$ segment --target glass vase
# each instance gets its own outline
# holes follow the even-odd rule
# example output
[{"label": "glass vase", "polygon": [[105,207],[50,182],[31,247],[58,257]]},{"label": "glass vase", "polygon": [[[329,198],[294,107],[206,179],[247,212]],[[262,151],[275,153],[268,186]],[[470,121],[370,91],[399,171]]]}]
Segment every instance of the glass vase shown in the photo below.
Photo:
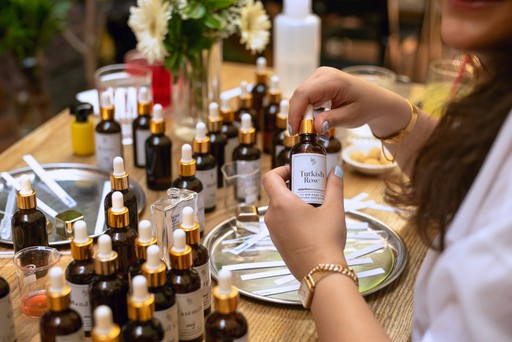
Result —
[{"label": "glass vase", "polygon": [[213,101],[218,103],[220,98],[220,79],[222,59],[222,41],[218,41],[208,50],[203,50],[195,59],[184,59],[182,67],[177,76],[174,78],[172,90],[172,111],[174,130],[174,134],[180,139],[186,142],[191,142],[195,135],[195,127],[198,121],[207,122],[209,103]]}]

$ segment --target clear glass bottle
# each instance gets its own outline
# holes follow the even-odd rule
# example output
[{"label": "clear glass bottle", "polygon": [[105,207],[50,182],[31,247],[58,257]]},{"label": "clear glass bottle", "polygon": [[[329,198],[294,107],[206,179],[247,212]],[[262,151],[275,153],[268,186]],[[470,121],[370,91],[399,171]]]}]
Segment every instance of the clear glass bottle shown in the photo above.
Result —
[{"label": "clear glass bottle", "polygon": [[48,242],[47,223],[45,215],[37,208],[36,192],[32,189],[29,175],[22,175],[20,178],[20,190],[16,193],[17,204],[19,209],[14,214],[11,219],[13,246],[15,253],[24,248],[32,246],[48,246]]},{"label": "clear glass bottle", "polygon": [[150,92],[147,87],[142,87],[139,92],[139,96],[137,104],[137,110],[138,116],[133,120],[132,125],[133,149],[133,154],[134,166],[143,168],[146,164],[145,143],[147,139],[151,134],[150,125],[152,102]]},{"label": "clear glass bottle", "polygon": [[286,100],[281,100],[279,106],[279,112],[276,116],[275,122],[276,128],[272,136],[271,161],[271,165],[273,169],[278,166],[277,158],[279,154],[284,147],[285,132],[287,129],[287,123],[289,106],[289,102]]},{"label": "clear glass bottle", "polygon": [[[215,210],[216,206],[216,195],[220,168],[218,168],[217,159],[210,152],[210,142],[212,137],[218,138],[220,136],[225,139],[224,134],[220,133],[220,128],[221,120],[219,116],[218,131],[208,137],[206,134],[206,127],[204,123],[200,122],[196,123],[196,135],[193,142],[193,157],[196,161],[196,176],[201,182],[203,184],[205,212],[211,212]],[[222,159],[223,164],[225,143],[221,146],[217,144],[216,148],[221,147],[222,153],[218,156]]]},{"label": "clear glass bottle", "polygon": [[290,189],[305,202],[316,207],[323,203],[325,195],[325,187],[327,174],[326,171],[326,152],[324,148],[320,143],[314,128],[313,109],[310,105],[300,123],[299,136],[299,143],[294,146],[290,152]]},{"label": "clear glass bottle", "polygon": [[108,170],[112,170],[112,161],[117,156],[123,157],[123,152],[121,128],[120,124],[114,119],[115,109],[110,93],[106,91],[103,92],[101,97],[100,112],[101,121],[96,125],[95,132],[95,140],[96,158],[98,167]]},{"label": "clear glass bottle", "polygon": [[179,165],[179,174],[178,178],[174,180],[172,186],[181,189],[187,189],[198,193],[198,203],[197,212],[200,228],[201,235],[203,235],[204,231],[205,214],[204,207],[204,194],[203,192],[204,188],[202,182],[195,176],[196,172],[196,160],[192,156],[191,146],[185,143],[182,147],[182,156]]},{"label": "clear glass bottle", "polygon": [[47,291],[48,311],[42,317],[40,323],[40,331],[41,341],[46,342],[55,342],[63,340],[72,341],[85,341],[85,335],[82,326],[82,321],[79,314],[74,310],[70,308],[70,298],[71,288],[66,284],[64,272],[60,267],[54,266],[49,271],[49,284]]},{"label": "clear glass bottle", "polygon": [[178,319],[178,308],[174,291],[167,281],[167,267],[161,260],[162,255],[161,250],[158,246],[154,245],[147,248],[147,262],[142,265],[142,273],[146,278],[148,282],[148,291],[153,294],[155,299],[155,311],[153,317],[157,318],[162,324],[164,331],[164,341],[173,341],[177,342],[179,340]]},{"label": "clear glass bottle", "polygon": [[203,298],[201,288],[201,279],[197,272],[192,267],[193,262],[192,257],[192,250],[190,246],[186,245],[186,236],[182,229],[176,229],[173,234],[174,245],[170,248],[169,253],[171,268],[169,272],[168,279],[175,293],[178,304],[179,317],[184,319],[179,319],[179,332],[180,340],[199,342],[203,340],[204,332]]},{"label": "clear glass bottle", "polygon": [[253,98],[253,102],[252,107],[257,114],[257,118],[259,126],[263,128],[264,120],[264,108],[268,105],[268,100],[267,96],[268,90],[267,82],[268,80],[267,61],[265,57],[258,57],[256,61],[255,83],[252,89],[251,93]]},{"label": "clear glass bottle", "polygon": [[263,149],[264,153],[272,154],[272,137],[276,129],[276,115],[280,112],[281,92],[279,88],[279,76],[273,75],[271,78],[270,85],[268,93],[268,105],[264,107],[263,114],[264,112],[264,140]]},{"label": "clear glass bottle", "polygon": [[290,152],[293,147],[294,146],[299,142],[299,138],[298,134],[296,134],[292,136],[291,137],[286,129],[284,132],[283,148],[284,147],[279,153],[277,157],[276,166],[276,167],[288,165],[290,164]]},{"label": "clear glass bottle", "polygon": [[10,294],[10,288],[8,283],[5,279],[0,276],[0,341],[11,342],[16,341],[15,327],[14,318],[11,299]]},{"label": "clear glass bottle", "polygon": [[145,144],[146,158],[146,183],[148,188],[154,190],[165,190],[171,187],[172,181],[172,142],[165,134],[165,123],[162,111],[162,105],[156,104],[153,108],[153,116],[150,122],[150,126],[151,136],[147,139]]},{"label": "clear glass bottle", "polygon": [[205,324],[205,333],[207,342],[220,341],[248,341],[248,324],[243,314],[237,310],[239,295],[238,289],[232,285],[232,275],[230,271],[226,270],[220,270],[218,277],[218,286],[214,288],[213,292],[214,304],[214,311],[211,315],[207,317]]},{"label": "clear glass bottle", "polygon": [[124,206],[128,209],[129,219],[129,226],[136,231],[139,219],[138,210],[137,198],[134,192],[129,188],[129,176],[124,167],[124,161],[122,157],[116,156],[113,161],[113,170],[110,174],[111,190],[106,196],[104,202],[105,222],[108,222],[108,209],[112,207],[112,194],[116,191],[123,193],[123,198]]},{"label": "clear glass bottle", "polygon": [[341,158],[342,144],[335,136],[336,131],[334,127],[328,131],[329,138],[324,140],[325,139],[320,139],[320,142],[324,147],[326,151],[326,170],[327,174],[337,165],[341,165]]},{"label": "clear glass bottle", "polygon": [[91,334],[93,342],[121,342],[121,331],[120,326],[113,322],[112,311],[107,305],[99,305],[94,311],[94,321],[96,322]]},{"label": "clear glass bottle", "polygon": [[157,239],[153,236],[151,223],[147,220],[141,220],[139,223],[138,232],[138,236],[135,241],[135,249],[136,261],[130,265],[129,270],[129,282],[137,275],[142,274],[142,265],[146,262],[147,256],[147,247],[157,244]]},{"label": "clear glass bottle", "polygon": [[192,258],[193,262],[192,266],[198,273],[201,279],[201,288],[203,299],[203,304],[204,316],[207,316],[211,310],[211,275],[209,263],[209,254],[207,249],[200,242],[199,225],[195,218],[195,214],[192,207],[185,207],[182,214],[183,220],[179,227],[181,229],[186,233],[186,243],[192,248]]},{"label": "clear glass bottle", "polygon": [[129,320],[122,326],[122,335],[124,341],[158,342],[164,340],[164,331],[161,322],[153,317],[153,315],[155,308],[155,296],[148,291],[148,284],[146,279],[144,276],[138,275],[132,280],[132,292],[127,301],[128,307],[128,314]]},{"label": "clear glass bottle", "polygon": [[240,85],[240,89],[241,93],[239,96],[239,107],[237,111],[235,111],[235,122],[241,123],[241,118],[243,114],[248,114],[251,116],[251,120],[254,124],[256,131],[260,130],[257,114],[253,107],[253,99],[252,95],[248,90],[248,84],[246,81],[242,81]]},{"label": "clear glass bottle", "polygon": [[[128,283],[117,272],[118,254],[112,250],[112,240],[108,235],[104,234],[98,238],[98,251],[95,255],[94,259],[95,271],[95,275],[89,287],[89,295],[91,306],[91,310],[95,310],[99,305],[106,305],[111,309],[114,321],[117,325],[122,326],[128,320],[127,313],[127,303],[126,299],[128,294]],[[95,326],[99,322],[93,322]]]},{"label": "clear glass bottle", "polygon": [[93,239],[88,236],[86,224],[82,219],[74,223],[74,238],[71,242],[71,255],[73,259],[66,268],[65,273],[67,284],[71,289],[71,300],[70,307],[80,314],[83,325],[83,329],[86,335],[89,337],[92,329],[92,314],[88,288],[95,274],[94,268],[93,249]]},{"label": "clear glass bottle", "polygon": [[[220,113],[223,122],[221,132],[225,134],[227,138],[227,143],[225,147],[225,163],[228,163],[232,161],[232,154],[234,150],[238,144],[238,128],[233,124],[235,116],[234,110],[230,107],[230,99],[226,96],[221,96],[221,104]],[[222,177],[218,178],[222,180]]]},{"label": "clear glass bottle", "polygon": [[135,246],[135,241],[137,237],[137,232],[130,227],[129,222],[128,210],[124,205],[123,200],[123,196],[121,192],[114,192],[112,195],[112,207],[108,209],[108,221],[106,233],[112,240],[112,247],[118,254],[118,273],[128,282],[129,267],[136,261]]}]

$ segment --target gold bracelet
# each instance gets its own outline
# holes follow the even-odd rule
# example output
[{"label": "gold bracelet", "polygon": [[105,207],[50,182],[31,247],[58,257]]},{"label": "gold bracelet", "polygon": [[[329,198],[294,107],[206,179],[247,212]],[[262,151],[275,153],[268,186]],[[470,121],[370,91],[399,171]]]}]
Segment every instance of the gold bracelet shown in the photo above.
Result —
[{"label": "gold bracelet", "polygon": [[[387,137],[379,137],[372,133],[374,137],[381,141],[381,146],[384,157],[390,162],[394,162],[399,149],[400,143],[414,128],[416,124],[418,116],[418,112],[416,106],[413,105],[412,102],[406,99],[406,100],[409,105],[411,109],[411,117],[406,127],[398,131],[398,132]],[[396,144],[397,146],[393,155],[389,158],[384,147],[384,144]]]}]

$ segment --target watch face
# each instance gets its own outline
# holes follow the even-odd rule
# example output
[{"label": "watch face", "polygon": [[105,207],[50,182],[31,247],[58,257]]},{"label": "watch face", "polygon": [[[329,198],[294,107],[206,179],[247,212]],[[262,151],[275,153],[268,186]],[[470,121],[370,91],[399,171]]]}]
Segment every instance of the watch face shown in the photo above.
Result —
[{"label": "watch face", "polygon": [[311,300],[311,296],[312,294],[310,289],[305,279],[304,278],[301,282],[298,292],[298,295],[301,301],[304,308],[309,308]]}]

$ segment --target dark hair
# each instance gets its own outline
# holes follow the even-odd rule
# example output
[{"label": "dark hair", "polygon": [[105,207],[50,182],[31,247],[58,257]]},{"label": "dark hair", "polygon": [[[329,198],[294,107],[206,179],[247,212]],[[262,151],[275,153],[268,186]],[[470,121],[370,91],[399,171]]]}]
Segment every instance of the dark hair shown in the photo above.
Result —
[{"label": "dark hair", "polygon": [[[434,131],[420,151],[414,163],[414,168],[409,181],[402,180],[397,187],[390,184],[387,189],[386,198],[390,203],[411,212],[410,221],[417,229],[421,238],[431,247],[438,250],[444,250],[444,238],[448,228],[478,173],[505,119],[512,108],[512,66],[510,62],[511,50],[496,53],[485,60],[485,64],[480,64],[476,58],[472,59],[476,71],[475,76],[476,83],[470,94],[447,105],[445,114]],[[440,236],[439,243],[434,243],[434,237]]]}]

